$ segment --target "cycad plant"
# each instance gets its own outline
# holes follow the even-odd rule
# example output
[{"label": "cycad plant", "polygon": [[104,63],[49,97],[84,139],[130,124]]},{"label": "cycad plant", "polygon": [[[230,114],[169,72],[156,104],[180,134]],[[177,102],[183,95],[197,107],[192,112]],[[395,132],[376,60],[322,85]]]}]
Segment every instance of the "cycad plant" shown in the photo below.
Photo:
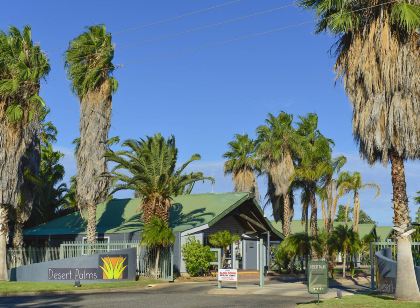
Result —
[{"label": "cycad plant", "polygon": [[159,264],[161,248],[162,249],[169,246],[173,244],[175,240],[172,230],[169,226],[167,222],[157,216],[153,216],[148,223],[144,225],[144,229],[141,238],[141,243],[146,246],[156,251],[155,266],[155,278],[158,279],[160,271],[159,270]]},{"label": "cycad plant", "polygon": [[[236,234],[232,234],[231,232],[227,230],[223,230],[209,235],[209,243],[214,247],[221,248],[223,253],[222,254],[222,267],[223,267],[227,266],[226,261],[226,257],[228,249],[232,244],[240,240],[240,236]],[[232,254],[235,251],[231,251]]]},{"label": "cycad plant", "polygon": [[344,172],[340,174],[338,181],[341,182],[340,189],[340,194],[343,195],[347,193],[353,192],[353,230],[358,233],[358,228],[360,212],[360,198],[359,196],[360,190],[370,188],[375,189],[376,193],[375,197],[378,197],[380,193],[380,186],[375,183],[362,183],[362,177],[359,171],[352,174],[348,172]]},{"label": "cycad plant", "polygon": [[255,172],[256,168],[255,147],[255,142],[246,134],[242,135],[236,134],[234,140],[228,143],[230,149],[222,156],[227,159],[224,165],[224,169],[225,175],[231,174],[234,184],[234,190],[238,192],[250,192],[254,194],[256,199],[259,199],[258,193],[258,189]]},{"label": "cycad plant", "polygon": [[46,77],[50,69],[48,59],[39,46],[33,43],[31,29],[28,25],[21,31],[15,27],[11,27],[8,33],[0,32],[0,280],[5,280],[7,276],[6,269],[6,249],[8,228],[8,219],[10,207],[17,208],[20,204],[21,191],[20,187],[23,181],[23,170],[20,166],[25,152],[35,137],[38,128],[45,112],[45,104],[39,94],[42,79]]},{"label": "cycad plant", "polygon": [[354,232],[351,226],[343,225],[339,225],[334,228],[329,239],[329,247],[333,250],[342,254],[342,277],[345,278],[346,276],[346,267],[347,255],[355,255],[359,251],[360,247],[360,241],[358,233]]},{"label": "cycad plant", "polygon": [[293,217],[293,196],[291,188],[293,174],[295,170],[294,159],[300,148],[299,138],[293,127],[293,115],[282,112],[276,116],[270,113],[266,120],[266,124],[257,128],[257,156],[261,170],[267,175],[268,181],[268,188],[267,195],[273,208],[273,215],[276,221],[281,220],[284,236],[290,235],[290,223]]},{"label": "cycad plant", "polygon": [[172,197],[183,194],[190,194],[195,184],[200,181],[213,181],[213,178],[204,176],[202,172],[195,172],[185,173],[185,170],[192,162],[200,159],[200,155],[196,154],[192,155],[190,159],[177,168],[178,150],[173,135],[166,140],[160,133],[153,136],[138,140],[127,140],[122,145],[128,149],[117,151],[108,151],[106,155],[107,159],[116,164],[110,173],[110,175],[114,182],[114,188],[112,193],[121,190],[133,190],[142,201],[143,217],[144,224],[148,224],[151,220],[155,215],[167,222],[169,221],[169,209],[171,205]]},{"label": "cycad plant", "polygon": [[87,210],[87,241],[93,244],[96,240],[96,208],[97,204],[104,201],[108,195],[109,183],[107,178],[101,176],[107,169],[106,160],[104,156],[107,150],[108,135],[111,123],[112,95],[117,90],[117,81],[112,76],[115,67],[112,62],[114,55],[114,47],[111,34],[107,32],[104,25],[96,25],[90,27],[83,33],[71,41],[65,55],[65,66],[72,84],[73,91],[80,99],[80,143],[77,152],[77,199],[80,210]]},{"label": "cycad plant", "polygon": [[420,295],[415,275],[411,251],[410,234],[410,221],[404,167],[404,159],[418,159],[420,155],[420,90],[420,56],[419,34],[420,22],[420,4],[418,0],[398,0],[394,1],[378,0],[351,1],[333,0],[300,0],[303,6],[315,11],[317,15],[316,32],[330,31],[337,36],[335,69],[338,77],[343,77],[344,86],[353,108],[353,134],[358,143],[361,154],[372,164],[379,161],[386,165],[390,160],[393,191],[394,224],[398,234],[397,244],[400,255],[398,256],[396,298],[407,300],[420,300]]}]

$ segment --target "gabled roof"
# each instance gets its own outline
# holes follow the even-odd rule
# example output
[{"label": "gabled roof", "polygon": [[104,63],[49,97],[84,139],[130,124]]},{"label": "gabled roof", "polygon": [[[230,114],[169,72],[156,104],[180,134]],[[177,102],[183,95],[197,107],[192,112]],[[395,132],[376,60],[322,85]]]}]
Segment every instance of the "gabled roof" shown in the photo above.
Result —
[{"label": "gabled roof", "polygon": [[[375,224],[359,224],[358,227],[359,231],[358,231],[360,238],[362,238],[367,235],[372,233],[375,229]],[[302,224],[300,220],[293,220],[291,223],[291,233],[294,234],[296,233],[305,232],[305,224]],[[282,231],[282,225],[280,221],[279,222],[271,221],[272,225],[277,229],[281,231]],[[317,222],[319,231],[324,229],[324,224],[323,220],[318,220]],[[345,223],[343,222],[334,222],[333,225],[335,227],[339,225],[345,225]],[[353,225],[351,223],[347,223],[348,227],[349,226]]]},{"label": "gabled roof", "polygon": [[386,241],[391,235],[393,231],[393,228],[390,226],[378,226],[377,225],[376,230],[378,241]]},{"label": "gabled roof", "polygon": [[[211,193],[206,194],[195,194],[178,196],[173,198],[170,214],[170,224],[174,232],[181,232],[204,225],[211,226],[247,200],[253,199],[252,195],[248,193]],[[143,224],[140,220],[140,213],[141,199],[113,199],[107,202],[97,205],[97,233],[126,233],[135,232],[143,229]],[[47,223],[25,230],[24,235],[29,236],[68,235],[85,234],[86,224],[78,211],[53,220]],[[267,221],[272,230],[282,237],[281,233],[274,229],[268,221]],[[261,213],[263,212],[257,203],[253,202]]]}]

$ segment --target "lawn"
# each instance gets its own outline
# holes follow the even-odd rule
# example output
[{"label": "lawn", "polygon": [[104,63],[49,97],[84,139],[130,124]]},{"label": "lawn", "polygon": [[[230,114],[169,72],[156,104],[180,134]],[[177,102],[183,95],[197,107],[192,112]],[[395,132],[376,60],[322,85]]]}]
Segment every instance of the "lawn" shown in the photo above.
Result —
[{"label": "lawn", "polygon": [[9,294],[27,292],[36,292],[43,293],[41,292],[64,291],[87,290],[99,289],[120,288],[133,288],[144,287],[150,284],[155,284],[161,282],[157,280],[145,278],[141,278],[137,281],[123,281],[119,282],[99,283],[85,283],[81,285],[83,286],[77,288],[72,285],[75,283],[55,282],[0,282],[0,294]]},{"label": "lawn", "polygon": [[319,307],[379,307],[383,308],[388,307],[420,307],[420,302],[405,302],[397,301],[392,298],[387,296],[373,295],[348,295],[350,296],[345,296],[341,299],[333,299],[323,300],[318,304],[313,302],[309,304],[301,304],[302,308]]}]

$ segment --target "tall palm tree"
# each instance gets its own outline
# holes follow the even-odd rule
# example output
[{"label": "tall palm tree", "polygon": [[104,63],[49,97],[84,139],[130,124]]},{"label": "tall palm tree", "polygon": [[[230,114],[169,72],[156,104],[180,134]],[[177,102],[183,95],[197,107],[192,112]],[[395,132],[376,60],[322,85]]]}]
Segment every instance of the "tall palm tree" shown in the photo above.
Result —
[{"label": "tall palm tree", "polygon": [[256,166],[255,149],[255,142],[246,134],[242,135],[236,134],[234,140],[228,143],[230,149],[222,156],[227,159],[224,165],[224,169],[225,175],[232,174],[232,178],[234,183],[234,187],[235,191],[244,192],[250,192],[254,194],[256,199],[259,199],[258,190],[255,173]]},{"label": "tall palm tree", "polygon": [[300,0],[303,6],[316,11],[318,17],[317,32],[330,31],[338,37],[336,54],[337,58],[335,66],[337,76],[343,78],[345,89],[353,106],[353,133],[359,145],[360,152],[369,163],[380,161],[385,164],[391,161],[391,174],[393,189],[394,224],[397,228],[398,236],[397,244],[400,255],[398,259],[396,298],[405,300],[420,299],[420,295],[415,276],[410,239],[410,223],[404,166],[404,159],[418,159],[420,155],[420,90],[420,56],[419,34],[420,20],[420,4],[418,0],[398,0],[394,1],[376,0],[355,1],[327,0]]},{"label": "tall palm tree", "polygon": [[355,172],[352,174],[348,172],[342,172],[339,177],[338,182],[340,182],[340,194],[343,195],[350,192],[353,192],[353,231],[358,232],[359,217],[360,211],[360,198],[359,196],[360,190],[369,188],[377,190],[375,197],[378,197],[380,193],[380,185],[373,183],[363,183],[362,178],[360,172]]},{"label": "tall palm tree", "polygon": [[184,171],[192,162],[200,159],[200,155],[195,154],[186,162],[177,169],[177,163],[178,151],[173,135],[166,140],[160,133],[153,136],[138,140],[128,140],[121,144],[129,149],[114,152],[109,150],[106,155],[108,161],[116,163],[109,175],[113,178],[115,184],[112,193],[121,190],[132,190],[142,199],[143,217],[144,224],[148,224],[155,215],[167,222],[169,221],[169,210],[173,197],[178,195],[191,193],[195,183],[207,180],[214,181],[213,178],[206,177],[200,172],[192,172],[185,175]]},{"label": "tall palm tree", "polygon": [[[342,169],[347,160],[345,156],[340,156],[335,158],[329,163],[329,167],[322,181],[323,182],[322,186],[318,190],[318,194],[321,200],[321,204],[324,223],[325,228],[329,233],[333,227],[333,223],[336,213],[337,206],[339,199],[342,195],[340,192],[340,186],[343,184],[332,177]],[[325,208],[325,202],[327,206]]]},{"label": "tall palm tree", "polygon": [[0,280],[5,280],[7,276],[6,267],[6,250],[9,212],[11,208],[17,208],[20,203],[20,189],[23,179],[23,170],[20,166],[22,159],[36,132],[45,109],[45,104],[39,94],[41,80],[45,78],[49,72],[50,68],[47,58],[39,46],[34,44],[32,40],[31,27],[25,26],[22,31],[12,26],[8,33],[0,32]]},{"label": "tall palm tree", "polygon": [[307,225],[308,219],[308,205],[311,205],[310,224],[311,235],[316,236],[318,232],[317,221],[317,203],[316,194],[321,184],[321,182],[331,171],[331,151],[332,141],[321,134],[318,128],[318,118],[316,114],[309,114],[305,117],[300,117],[297,132],[299,136],[298,140],[301,142],[301,149],[299,152],[298,162],[293,176],[296,183],[302,190],[303,219]]},{"label": "tall palm tree", "polygon": [[284,112],[280,112],[278,116],[269,113],[264,125],[257,127],[257,157],[260,162],[261,168],[268,178],[268,189],[267,193],[273,210],[273,215],[276,221],[282,220],[282,231],[285,236],[290,235],[290,225],[293,215],[293,201],[291,189],[292,179],[295,169],[293,160],[299,148],[299,144],[297,136],[293,126],[293,116]]},{"label": "tall palm tree", "polygon": [[83,33],[71,41],[65,55],[65,64],[74,93],[80,98],[80,142],[77,154],[77,164],[78,168],[77,179],[77,195],[78,205],[81,210],[87,210],[87,243],[94,243],[96,239],[96,205],[107,198],[110,183],[107,178],[101,176],[107,169],[106,160],[104,156],[107,150],[106,142],[108,137],[111,122],[112,94],[117,90],[117,80],[111,76],[115,68],[112,62],[114,55],[114,47],[111,34],[107,32],[104,25],[96,25],[90,27]]}]

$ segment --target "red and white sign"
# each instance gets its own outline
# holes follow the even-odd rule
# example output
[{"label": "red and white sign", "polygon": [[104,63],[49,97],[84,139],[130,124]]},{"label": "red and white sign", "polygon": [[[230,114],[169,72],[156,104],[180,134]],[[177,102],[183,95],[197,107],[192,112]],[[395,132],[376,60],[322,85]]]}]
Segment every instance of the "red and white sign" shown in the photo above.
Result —
[{"label": "red and white sign", "polygon": [[235,282],[238,280],[237,277],[237,269],[219,269],[218,272],[218,281],[228,281]]}]

